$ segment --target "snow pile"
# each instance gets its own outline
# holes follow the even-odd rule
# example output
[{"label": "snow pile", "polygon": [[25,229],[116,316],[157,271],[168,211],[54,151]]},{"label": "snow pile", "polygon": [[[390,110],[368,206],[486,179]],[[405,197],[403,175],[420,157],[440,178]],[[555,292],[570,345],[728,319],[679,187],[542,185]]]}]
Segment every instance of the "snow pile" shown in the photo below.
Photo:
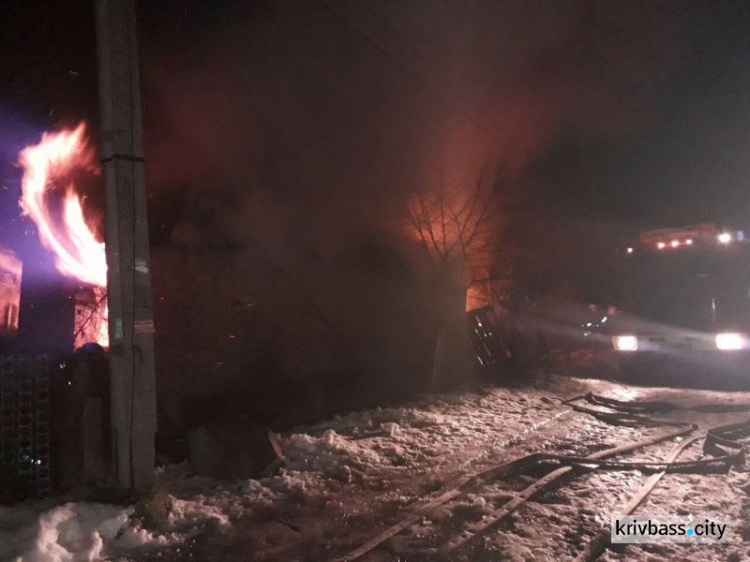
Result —
[{"label": "snow pile", "polygon": [[172,498],[170,512],[168,518],[169,528],[174,532],[185,532],[189,535],[191,531],[208,524],[214,525],[218,528],[228,528],[231,524],[228,515],[223,511],[224,503],[219,501],[215,501],[211,498],[198,497],[195,501]]},{"label": "snow pile", "polygon": [[355,424],[359,427],[380,425],[381,426],[392,423],[407,427],[420,428],[437,425],[444,421],[443,417],[438,413],[430,411],[422,410],[411,407],[403,408],[379,408],[362,412],[358,415],[354,414],[347,417],[349,422]]},{"label": "snow pile", "polygon": [[337,416],[334,419],[308,427],[311,432],[324,431],[331,428],[340,434],[358,436],[363,436],[376,433],[386,435],[390,434],[389,429],[395,426],[410,428],[424,428],[441,424],[445,421],[442,415],[438,412],[412,406],[402,407],[378,408],[359,411]]},{"label": "snow pile", "polygon": [[560,412],[560,402],[551,389],[567,397],[573,396],[581,384],[549,376],[537,388],[509,389],[485,389],[475,392],[426,396],[404,407],[377,408],[350,413],[304,428],[305,433],[294,433],[285,439],[283,447],[287,469],[300,472],[311,471],[348,483],[360,475],[374,476],[375,472],[383,477],[392,472],[433,472],[444,463],[451,463],[457,454],[468,462],[497,448],[503,448],[523,440],[548,423],[553,423]]},{"label": "snow pile", "polygon": [[259,481],[251,480],[252,484],[250,487],[260,491],[259,498],[270,498],[277,499],[281,496],[293,496],[298,497],[311,494],[325,488],[323,479],[319,474],[312,472],[303,472],[285,469],[282,469],[278,475],[270,478],[264,478]]},{"label": "snow pile", "polygon": [[296,471],[319,471],[333,476],[344,477],[350,476],[352,471],[363,472],[369,466],[380,463],[380,457],[368,447],[361,446],[359,442],[348,440],[338,434],[332,429],[328,429],[319,437],[315,437],[305,434],[293,434],[284,443],[285,464],[288,469]]},{"label": "snow pile", "polygon": [[165,538],[155,538],[151,533],[132,524],[131,516],[135,508],[91,503],[69,503],[46,510],[40,513],[29,508],[0,508],[0,559],[18,562],[76,562],[102,559],[106,553],[133,549],[149,545],[166,543]]}]

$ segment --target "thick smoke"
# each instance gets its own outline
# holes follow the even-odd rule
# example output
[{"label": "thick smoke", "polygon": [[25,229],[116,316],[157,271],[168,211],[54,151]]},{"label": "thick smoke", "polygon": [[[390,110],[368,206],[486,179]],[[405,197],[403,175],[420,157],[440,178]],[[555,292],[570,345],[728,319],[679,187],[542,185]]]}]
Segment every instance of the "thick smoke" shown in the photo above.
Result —
[{"label": "thick smoke", "polygon": [[[308,238],[321,232],[323,248],[348,228],[376,222],[383,212],[401,210],[407,193],[437,180],[472,183],[491,154],[492,163],[518,176],[560,132],[585,137],[626,134],[649,123],[654,93],[668,76],[688,39],[677,1],[634,6],[629,2],[363,2],[325,1],[255,4],[252,10],[231,3],[209,17],[198,5],[166,15],[147,14],[143,41],[151,183],[155,190],[174,189],[194,200],[216,197],[227,202],[228,229],[237,234],[258,224],[245,218],[251,200],[270,192],[280,208],[290,207],[288,220]],[[331,216],[338,232],[330,233]]]},{"label": "thick smoke", "polygon": [[[665,102],[681,96],[664,97],[675,74],[683,71],[697,41],[719,45],[713,55],[726,53],[711,26],[741,10],[724,12],[712,2],[652,1],[646,3],[579,1],[299,0],[291,2],[185,1],[176,3],[141,2],[139,14],[151,233],[153,243],[160,396],[168,410],[166,397],[220,390],[240,396],[259,395],[273,411],[273,393],[259,387],[293,388],[310,403],[336,402],[333,390],[355,383],[395,393],[429,385],[441,307],[440,283],[405,220],[410,199],[439,186],[470,188],[482,173],[496,181],[503,224],[517,247],[509,255],[529,255],[544,265],[553,261],[528,249],[542,246],[560,262],[576,254],[571,243],[562,251],[571,216],[576,216],[579,238],[592,238],[582,216],[625,206],[634,175],[607,182],[589,170],[579,148],[615,146],[626,164],[635,138],[649,130]],[[47,129],[87,120],[96,138],[96,71],[93,3],[0,3],[2,112],[0,204],[7,228],[0,230],[0,243],[24,255],[24,284],[55,270],[52,260],[18,218],[16,151]],[[671,172],[660,169],[662,137],[651,135],[652,193]],[[89,209],[103,207],[102,190],[85,190]],[[707,169],[694,182],[696,193],[715,170]],[[55,292],[41,283],[38,295]],[[594,217],[591,224],[607,223],[607,217]],[[559,215],[551,227],[551,209]]]},{"label": "thick smoke", "polygon": [[[533,205],[538,181],[528,171],[562,136],[582,142],[631,134],[649,126],[655,93],[692,40],[677,2],[507,2],[350,2],[320,0],[285,3],[228,3],[209,11],[201,2],[157,13],[144,6],[142,30],[146,141],[155,261],[155,295],[161,340],[163,384],[199,392],[221,383],[252,390],[273,380],[297,380],[340,389],[342,380],[374,380],[381,389],[405,382],[417,387],[429,372],[435,339],[429,267],[417,244],[406,236],[404,222],[410,196],[439,184],[472,186],[487,169],[501,179],[497,189],[506,206]],[[184,342],[201,341],[200,353],[184,352]]]}]

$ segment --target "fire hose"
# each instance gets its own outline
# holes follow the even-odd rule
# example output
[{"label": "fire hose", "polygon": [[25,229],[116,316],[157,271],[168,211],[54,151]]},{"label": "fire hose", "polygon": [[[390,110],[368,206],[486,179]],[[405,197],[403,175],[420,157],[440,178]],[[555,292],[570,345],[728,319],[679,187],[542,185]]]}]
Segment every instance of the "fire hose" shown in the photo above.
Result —
[{"label": "fire hose", "polygon": [[[750,420],[741,423],[721,426],[708,430],[705,436],[698,436],[689,439],[677,445],[664,463],[646,462],[617,462],[601,461],[591,462],[593,455],[582,459],[574,457],[563,457],[559,460],[570,464],[554,471],[528,487],[504,505],[467,529],[457,537],[451,540],[442,550],[445,555],[456,549],[475,536],[493,526],[557,478],[571,471],[576,464],[599,469],[622,470],[657,471],[628,506],[633,511],[667,472],[686,472],[697,473],[718,472],[728,470],[730,466],[743,465],[745,456],[744,446],[736,439],[750,435]],[[617,413],[601,412],[574,406],[574,410],[593,415],[610,423],[622,422],[627,425],[639,421],[650,424],[656,424],[660,421],[628,413],[622,415]],[[705,437],[704,451],[717,457],[684,463],[676,462],[678,456],[687,446]],[[593,542],[590,551],[592,557],[583,560],[594,560],[607,544],[601,537]],[[636,406],[629,409],[644,412],[657,408],[656,403],[623,403]],[[585,398],[592,403],[609,402],[608,407],[612,408],[619,407],[612,401],[589,393]],[[682,434],[690,433],[698,427],[690,423],[690,429]],[[679,422],[661,422],[667,425],[686,425]],[[728,452],[720,447],[735,449],[735,452]],[[662,408],[668,403],[658,403],[658,408]]]},{"label": "fire hose", "polygon": [[[677,428],[667,433],[596,452],[585,457],[535,453],[490,468],[465,479],[456,486],[446,491],[362,545],[343,556],[336,558],[334,562],[350,562],[356,560],[407,528],[415,524],[433,510],[489,480],[552,462],[562,465],[527,487],[502,506],[489,514],[452,539],[440,550],[443,556],[458,548],[474,537],[495,525],[554,481],[575,469],[639,470],[646,472],[656,472],[649,481],[652,489],[665,472],[713,472],[727,469],[731,466],[744,463],[744,448],[736,439],[750,432],[750,421],[739,424],[714,428],[706,432],[704,449],[717,457],[688,462],[676,462],[677,455],[700,436],[681,442],[665,462],[629,462],[607,461],[602,459],[653,445],[692,433],[698,428],[694,424],[656,420],[640,415],[647,412],[678,408],[672,404],[661,402],[622,402],[591,394],[568,401],[584,398],[590,403],[622,411],[608,412],[573,406],[574,411],[591,415],[607,423],[626,426],[641,425],[654,426],[661,425],[672,426]],[[722,447],[736,449],[731,453],[725,451]]]},{"label": "fire hose", "polygon": [[660,401],[639,401],[627,402],[593,394],[592,392],[585,395],[576,397],[566,402],[572,402],[580,399],[584,399],[593,404],[612,408],[622,412],[639,413],[667,412],[676,410],[693,411],[697,411],[707,413],[718,413],[741,412],[750,411],[750,404],[745,403],[735,404],[706,404],[691,406],[682,406],[673,403]]},{"label": "fire hose", "polygon": [[[739,423],[719,426],[708,430],[704,435],[694,436],[676,445],[667,457],[664,468],[682,464],[696,464],[694,463],[679,463],[675,461],[690,445],[704,438],[704,452],[719,455],[718,459],[723,459],[731,460],[733,464],[740,465],[744,464],[744,457],[745,449],[738,439],[750,436],[750,420]],[[664,470],[652,475],[622,510],[621,515],[632,515],[668,471]],[[576,562],[592,562],[598,558],[601,553],[609,547],[611,540],[611,532],[607,530],[598,534],[596,538],[589,543],[584,551],[576,558]],[[736,453],[728,453],[722,447],[736,449]]]}]

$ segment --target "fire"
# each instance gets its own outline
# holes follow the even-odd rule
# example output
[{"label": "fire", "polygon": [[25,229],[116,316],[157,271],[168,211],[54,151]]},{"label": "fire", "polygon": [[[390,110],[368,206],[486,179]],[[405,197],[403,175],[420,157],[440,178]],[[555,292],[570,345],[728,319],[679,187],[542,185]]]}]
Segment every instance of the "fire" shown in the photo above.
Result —
[{"label": "fire", "polygon": [[87,306],[100,307],[99,311],[76,310],[76,318],[99,318],[100,322],[94,322],[87,328],[80,326],[77,319],[76,334],[77,344],[93,341],[107,346],[106,327],[102,329],[101,318],[106,319],[106,300],[102,296],[107,283],[107,271],[105,246],[86,221],[82,201],[70,179],[72,172],[81,171],[96,174],[100,173],[95,158],[95,152],[85,136],[85,124],[81,123],[74,129],[64,129],[58,132],[44,133],[39,143],[25,148],[19,153],[19,164],[23,168],[22,189],[20,204],[23,214],[31,218],[36,225],[41,244],[53,253],[57,269],[63,274],[92,286],[94,297]]},{"label": "fire", "polygon": [[22,271],[22,263],[15,255],[12,251],[6,248],[0,247],[0,271],[14,278],[14,282],[20,279]]},{"label": "fire", "polygon": [[[25,215],[29,216],[37,226],[40,240],[44,246],[54,254],[58,270],[68,276],[98,287],[105,287],[107,270],[104,243],[99,241],[85,221],[82,202],[73,185],[61,186],[56,183],[75,169],[83,169],[92,173],[99,173],[95,161],[95,153],[84,138],[85,126],[82,122],[75,130],[65,130],[55,133],[44,133],[40,142],[21,151],[18,161],[24,170],[20,205]],[[54,206],[50,205],[50,195],[64,188],[62,221],[54,217]]]},{"label": "fire", "polygon": [[20,297],[22,266],[22,262],[18,260],[13,252],[7,249],[0,247],[0,334],[11,333],[15,332],[18,328],[18,316]]}]

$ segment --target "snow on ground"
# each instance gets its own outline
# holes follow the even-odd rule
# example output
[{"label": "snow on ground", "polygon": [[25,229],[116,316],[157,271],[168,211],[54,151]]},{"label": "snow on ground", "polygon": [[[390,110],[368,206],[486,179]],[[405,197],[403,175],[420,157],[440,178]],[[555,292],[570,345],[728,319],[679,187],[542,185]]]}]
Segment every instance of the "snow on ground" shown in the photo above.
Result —
[{"label": "snow on ground", "polygon": [[135,549],[144,545],[167,544],[166,537],[155,537],[149,532],[132,524],[131,517],[135,509],[95,503],[67,503],[51,507],[41,512],[30,507],[0,508],[0,560],[21,560],[25,562],[72,562],[100,560],[106,556],[105,549],[110,553]]},{"label": "snow on ground", "polygon": [[[603,381],[539,376],[527,385],[427,396],[402,407],[372,409],[349,413],[321,423],[299,428],[282,436],[286,465],[273,477],[226,482],[195,477],[186,465],[165,467],[158,475],[166,487],[164,520],[146,530],[135,508],[93,504],[30,504],[0,509],[0,560],[71,562],[105,559],[138,562],[157,560],[246,561],[328,561],[362,544],[464,476],[538,450],[581,455],[664,432],[664,428],[616,427],[573,412],[561,401],[591,391],[622,400],[655,399],[683,403],[750,402],[750,395],[678,390],[634,388]],[[591,538],[608,525],[610,515],[641,486],[646,477],[638,472],[594,472],[579,476],[524,505],[506,521],[457,552],[451,560],[526,560],[573,559]],[[667,475],[643,508],[661,514],[679,509],[719,514],[740,526],[744,516],[746,536],[725,547],[703,547],[699,554],[706,560],[742,560],[750,538],[750,488],[746,472],[734,471],[727,476]],[[435,560],[435,549],[470,523],[481,518],[539,476],[501,479],[441,507],[361,560]],[[664,548],[629,547],[604,554],[606,560],[663,560],[692,557],[688,547]],[[634,455],[632,459],[661,460],[674,445],[673,441]],[[726,414],[699,413],[695,421],[707,426],[732,418]]]}]

